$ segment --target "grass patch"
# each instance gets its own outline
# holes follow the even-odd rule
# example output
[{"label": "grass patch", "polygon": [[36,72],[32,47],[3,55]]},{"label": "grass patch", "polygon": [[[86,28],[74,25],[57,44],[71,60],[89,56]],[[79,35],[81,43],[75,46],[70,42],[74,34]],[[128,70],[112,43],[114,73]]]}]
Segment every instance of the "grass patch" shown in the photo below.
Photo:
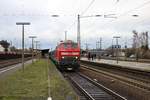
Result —
[{"label": "grass patch", "polygon": [[[33,98],[37,98],[37,100],[43,100],[40,98],[46,98],[48,94],[47,91],[48,86],[47,85],[47,64],[45,60],[42,60],[38,61],[33,64],[27,65],[25,68],[24,74],[21,69],[16,71],[16,72],[8,76],[3,79],[0,80],[0,99],[3,100],[21,100],[22,97],[23,98],[30,98],[30,100],[33,100]],[[25,99],[22,99],[23,100]]]},{"label": "grass patch", "polygon": [[63,79],[63,78],[58,71],[53,63],[50,61],[50,87],[51,95],[54,100],[78,100],[77,96],[73,91],[73,89],[72,89],[67,81]]},{"label": "grass patch", "polygon": [[[46,62],[48,61],[43,59],[39,61],[37,61],[33,64],[27,65],[25,68],[24,74],[21,69],[18,70],[12,74],[2,79],[0,79],[0,100],[46,100],[48,96],[48,68],[49,65],[50,77],[50,90],[53,100],[77,100],[77,96],[76,95],[73,91],[69,84],[64,80],[58,72],[55,66],[51,61],[48,63]],[[46,65],[48,64],[48,66]]]}]

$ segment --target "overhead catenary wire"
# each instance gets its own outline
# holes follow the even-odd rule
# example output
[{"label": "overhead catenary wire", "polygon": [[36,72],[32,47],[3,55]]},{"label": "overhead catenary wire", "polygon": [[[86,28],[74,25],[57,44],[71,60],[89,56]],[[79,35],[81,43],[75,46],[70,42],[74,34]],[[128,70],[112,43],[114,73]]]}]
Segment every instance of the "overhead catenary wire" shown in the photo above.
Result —
[{"label": "overhead catenary wire", "polygon": [[[137,9],[143,8],[146,5],[150,4],[150,0],[149,1],[147,1],[119,15],[119,16],[118,15],[116,19],[109,20],[109,22],[107,22],[107,23],[103,24],[103,26],[106,26],[107,24],[115,22],[118,20],[122,17],[133,11],[137,10]],[[138,21],[138,22],[141,22],[141,21]],[[143,21],[143,20],[142,20]]]},{"label": "overhead catenary wire", "polygon": [[[120,17],[124,16],[128,14],[129,14],[129,13],[141,8],[145,7],[146,5],[150,4],[150,1],[147,1],[137,6],[132,8],[127,11],[126,11],[118,16],[117,18],[120,19]],[[80,15],[84,15],[89,9],[91,7],[95,0],[92,0],[90,3],[83,12],[82,11]],[[70,29],[74,26],[77,21],[76,19],[74,23],[70,25],[69,29]],[[109,23],[114,21],[114,19],[110,21],[109,19]],[[120,0],[118,0],[118,1],[119,1]],[[115,18],[115,20],[116,20],[116,19]]]},{"label": "overhead catenary wire", "polygon": [[84,15],[84,13],[86,13],[93,4],[95,1],[96,0],[92,0],[88,6],[87,6],[83,12],[82,11],[80,15]]},{"label": "overhead catenary wire", "polygon": [[146,5],[150,4],[150,1],[146,1],[148,2],[145,2],[142,4],[127,11],[119,16],[120,17],[125,15],[135,10],[142,8]]},{"label": "overhead catenary wire", "polygon": [[[80,15],[82,15],[88,11],[91,6],[92,6],[95,1],[96,0],[92,0],[89,4],[85,9],[83,12],[82,11]],[[69,26],[68,30],[69,30],[77,23],[77,19]]]},{"label": "overhead catenary wire", "polygon": [[[146,5],[150,4],[150,1],[146,1],[148,2],[145,2],[140,5],[138,5],[138,6],[131,9],[123,13],[118,16],[117,17],[118,20],[119,18],[126,15],[131,12],[144,7]],[[117,19],[112,19],[114,20],[109,21],[109,23],[114,21],[115,20]]]},{"label": "overhead catenary wire", "polygon": [[[119,15],[117,18],[118,19],[123,16],[133,11],[141,8],[145,6],[146,5],[150,4],[150,1],[146,1],[148,2],[145,2],[142,4],[127,11]],[[93,4],[95,1],[96,0],[92,0],[90,3],[83,12],[82,11],[80,15],[82,15],[86,13]],[[77,20],[76,19],[73,23],[73,25],[72,23],[68,29],[70,29],[76,24]],[[114,20],[109,21],[109,23],[114,21],[115,20],[117,19],[112,19]]]}]

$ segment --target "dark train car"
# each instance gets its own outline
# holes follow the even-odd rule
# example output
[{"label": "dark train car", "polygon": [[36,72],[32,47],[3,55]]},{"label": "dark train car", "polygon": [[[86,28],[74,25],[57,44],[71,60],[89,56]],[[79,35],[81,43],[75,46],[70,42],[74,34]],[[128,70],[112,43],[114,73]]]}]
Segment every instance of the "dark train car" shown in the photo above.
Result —
[{"label": "dark train car", "polygon": [[[9,52],[2,52],[4,53],[0,53],[0,60],[4,60],[13,59],[21,58],[22,56],[22,54],[21,53],[17,53],[13,52],[15,53]],[[27,58],[28,57],[32,57],[32,54],[30,53],[24,53],[24,57]]]},{"label": "dark train car", "polygon": [[60,42],[60,44],[58,44],[55,50],[50,52],[50,58],[54,61],[58,68],[59,69],[63,71],[64,70],[74,70],[74,71],[79,69],[80,63],[80,49],[78,44],[70,40],[66,40],[68,41]]}]

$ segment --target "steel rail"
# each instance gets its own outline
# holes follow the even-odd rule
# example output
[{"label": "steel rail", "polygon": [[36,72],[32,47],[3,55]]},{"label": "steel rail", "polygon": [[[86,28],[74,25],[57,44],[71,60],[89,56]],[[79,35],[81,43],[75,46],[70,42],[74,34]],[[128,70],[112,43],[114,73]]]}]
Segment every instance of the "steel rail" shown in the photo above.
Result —
[{"label": "steel rail", "polygon": [[115,92],[101,84],[97,82],[82,74],[80,74],[80,75],[88,80],[97,86],[101,88],[108,93],[112,95],[116,98],[118,99],[116,100],[128,100],[126,98]]},{"label": "steel rail", "polygon": [[[77,74],[79,76],[80,76],[80,77],[78,77],[76,75],[72,75],[74,76],[68,74],[67,76],[68,78],[75,87],[79,90],[80,90],[81,94],[82,92],[88,100],[101,100],[99,99],[94,99],[97,98],[92,96],[97,95],[97,93],[95,94],[92,93],[96,93],[92,91],[94,90],[90,91],[87,91],[89,90],[85,88],[88,87],[87,84],[88,81],[91,85],[92,83],[94,87],[95,85],[97,88],[98,89],[93,91],[98,91],[100,89],[102,91],[106,91],[101,93],[103,94],[104,92],[106,96],[107,95],[109,99],[110,100],[110,97],[112,97],[112,99],[111,100],[115,100],[113,99],[118,100],[127,100],[127,99],[113,91],[107,88],[101,84],[96,82],[97,81],[95,81],[84,75],[79,73],[74,73]],[[80,79],[81,76],[84,80],[88,80],[87,81],[86,83],[80,83],[76,80],[76,78],[75,79],[71,77],[76,77],[78,78],[77,79],[81,80],[80,81],[82,80]],[[101,97],[101,96],[100,92],[98,95]],[[84,84],[85,86],[82,85]]]},{"label": "steel rail", "polygon": [[90,70],[95,72],[100,73],[105,75],[119,80],[132,85],[132,86],[136,86],[136,87],[144,89],[148,91],[150,91],[150,86],[145,83],[138,81],[139,80],[130,79],[126,77],[114,74],[114,73],[103,71],[105,70],[102,71],[98,69],[89,67],[84,65],[81,65],[83,69],[84,67],[86,70]]},{"label": "steel rail", "polygon": [[[11,65],[17,64],[21,62],[21,58],[17,58],[17,59],[6,60],[4,61],[0,61],[0,69]],[[26,58],[24,59],[27,60],[31,59],[31,57],[30,57]]]},{"label": "steel rail", "polygon": [[70,77],[69,78],[74,85],[86,96],[89,100],[96,100],[84,89],[76,82]]}]

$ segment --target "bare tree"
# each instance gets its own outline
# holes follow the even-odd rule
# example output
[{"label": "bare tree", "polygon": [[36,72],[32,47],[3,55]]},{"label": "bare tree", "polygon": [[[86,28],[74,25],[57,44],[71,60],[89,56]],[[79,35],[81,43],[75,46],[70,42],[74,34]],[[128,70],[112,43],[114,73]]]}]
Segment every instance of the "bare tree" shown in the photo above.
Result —
[{"label": "bare tree", "polygon": [[142,50],[147,51],[149,49],[148,44],[148,32],[142,32],[140,35],[140,46]]},{"label": "bare tree", "polygon": [[9,51],[8,50],[8,48],[10,45],[9,41],[8,43],[7,40],[1,40],[0,42],[0,46],[1,45],[5,48],[5,52]]}]

